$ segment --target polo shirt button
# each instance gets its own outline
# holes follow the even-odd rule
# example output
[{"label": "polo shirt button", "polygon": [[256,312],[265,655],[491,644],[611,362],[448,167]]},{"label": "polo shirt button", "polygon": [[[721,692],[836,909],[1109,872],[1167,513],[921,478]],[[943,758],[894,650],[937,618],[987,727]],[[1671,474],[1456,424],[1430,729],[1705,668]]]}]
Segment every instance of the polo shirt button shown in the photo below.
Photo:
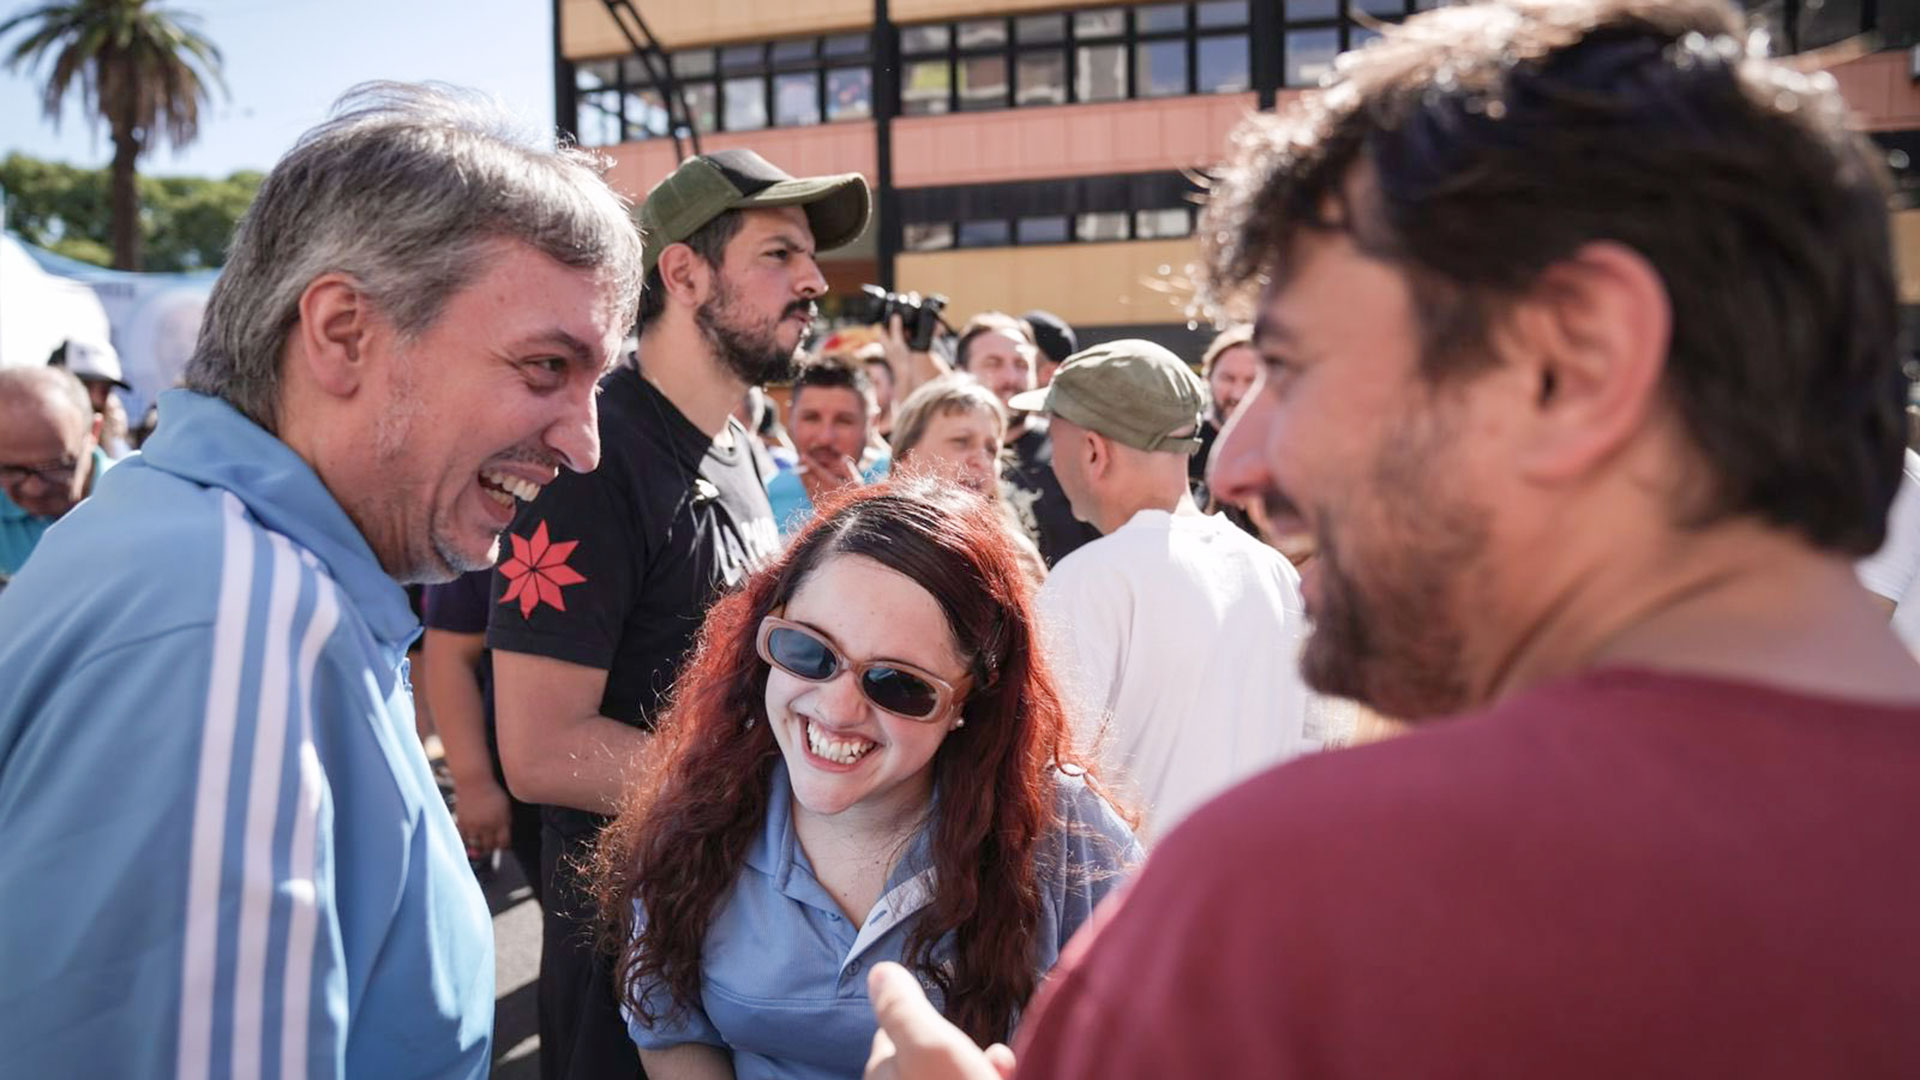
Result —
[{"label": "polo shirt button", "polygon": [[861,963],[858,959],[848,962],[847,969],[848,976],[858,976],[861,969]]},{"label": "polo shirt button", "polygon": [[832,921],[837,922],[843,921],[842,916],[837,913],[830,913],[829,916]]}]

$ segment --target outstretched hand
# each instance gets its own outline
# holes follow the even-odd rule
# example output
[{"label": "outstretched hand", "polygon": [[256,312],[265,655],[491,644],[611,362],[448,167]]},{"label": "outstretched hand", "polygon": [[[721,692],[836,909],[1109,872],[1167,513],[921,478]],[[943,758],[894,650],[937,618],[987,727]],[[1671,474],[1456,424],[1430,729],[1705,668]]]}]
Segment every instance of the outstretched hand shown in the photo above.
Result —
[{"label": "outstretched hand", "polygon": [[873,966],[868,979],[869,996],[879,1023],[864,1080],[1003,1080],[1013,1075],[1015,1060],[1011,1049],[1000,1043],[981,1051],[965,1033],[942,1017],[929,1001],[916,978],[901,965],[885,962]]},{"label": "outstretched hand", "polygon": [[928,382],[951,373],[951,368],[935,353],[928,351],[915,351],[910,348],[901,316],[895,314],[881,328],[880,340],[885,350],[887,362],[895,379],[895,402],[904,401],[914,390]]}]

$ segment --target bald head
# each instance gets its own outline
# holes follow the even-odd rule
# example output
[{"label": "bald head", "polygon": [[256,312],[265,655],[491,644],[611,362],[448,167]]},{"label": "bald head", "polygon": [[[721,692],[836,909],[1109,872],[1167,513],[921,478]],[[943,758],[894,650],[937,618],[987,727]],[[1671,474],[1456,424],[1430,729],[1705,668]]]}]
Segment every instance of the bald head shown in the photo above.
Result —
[{"label": "bald head", "polygon": [[90,399],[83,382],[63,367],[30,367],[0,368],[0,409],[44,410],[53,415],[70,414],[83,421],[90,417],[92,410]]},{"label": "bald head", "polygon": [[99,427],[83,382],[64,369],[47,367],[0,369],[0,491],[28,513],[44,517],[60,517],[89,491],[92,479],[91,457]]}]

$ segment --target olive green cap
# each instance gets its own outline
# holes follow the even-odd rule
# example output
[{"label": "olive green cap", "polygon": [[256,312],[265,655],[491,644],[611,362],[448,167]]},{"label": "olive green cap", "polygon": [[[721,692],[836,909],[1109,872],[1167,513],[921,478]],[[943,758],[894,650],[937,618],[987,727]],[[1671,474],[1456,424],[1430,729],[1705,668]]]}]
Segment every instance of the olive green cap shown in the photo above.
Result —
[{"label": "olive green cap", "polygon": [[1050,386],[1017,394],[1007,403],[1012,410],[1050,414],[1139,450],[1193,454],[1200,448],[1199,429],[1207,404],[1207,388],[1185,363],[1164,347],[1142,339],[1123,339],[1089,347],[1070,356],[1057,368]]},{"label": "olive green cap", "polygon": [[796,179],[748,149],[731,149],[690,157],[651,191],[637,213],[644,235],[644,267],[650,273],[665,247],[685,240],[718,215],[732,209],[798,206],[805,208],[817,251],[825,252],[854,241],[866,227],[872,202],[864,176],[854,173]]}]

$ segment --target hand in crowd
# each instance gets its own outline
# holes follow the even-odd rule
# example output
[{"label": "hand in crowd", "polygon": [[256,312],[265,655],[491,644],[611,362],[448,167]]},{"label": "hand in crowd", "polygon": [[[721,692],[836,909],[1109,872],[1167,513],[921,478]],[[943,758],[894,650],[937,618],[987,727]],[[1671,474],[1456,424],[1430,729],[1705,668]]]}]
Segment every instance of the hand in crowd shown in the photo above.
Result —
[{"label": "hand in crowd", "polygon": [[982,1051],[966,1034],[945,1019],[929,1001],[916,978],[900,964],[885,962],[874,965],[869,976],[869,994],[879,1025],[864,1075],[866,1080],[1002,1080],[1013,1075],[1015,1059],[1010,1047],[997,1043]]},{"label": "hand in crowd", "polygon": [[510,800],[505,790],[489,776],[466,784],[455,781],[456,799],[456,825],[470,857],[507,849],[510,841],[511,815]]},{"label": "hand in crowd", "polygon": [[866,480],[860,468],[859,462],[851,457],[843,455],[840,460],[840,475],[834,479],[839,483],[848,483],[856,485],[864,484]]},{"label": "hand in crowd", "polygon": [[952,367],[935,353],[910,349],[901,315],[893,315],[881,329],[880,339],[886,351],[886,359],[896,379],[895,401],[904,401],[917,387],[952,372]]}]

